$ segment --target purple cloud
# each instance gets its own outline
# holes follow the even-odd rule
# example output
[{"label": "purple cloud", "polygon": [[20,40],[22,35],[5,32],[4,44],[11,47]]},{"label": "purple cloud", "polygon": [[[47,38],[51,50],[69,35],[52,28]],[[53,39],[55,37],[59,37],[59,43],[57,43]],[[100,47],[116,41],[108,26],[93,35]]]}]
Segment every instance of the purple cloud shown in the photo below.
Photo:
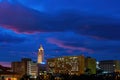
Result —
[{"label": "purple cloud", "polygon": [[9,62],[0,62],[0,65],[7,67],[11,67],[11,63]]},{"label": "purple cloud", "polygon": [[72,49],[72,51],[77,50],[82,52],[86,52],[93,53],[93,51],[89,49],[82,47],[76,47],[72,45],[67,45],[65,44],[66,42],[58,40],[54,38],[48,38],[47,40],[49,43],[57,45],[59,47],[66,49],[68,49],[68,52],[71,52]]},{"label": "purple cloud", "polygon": [[[25,7],[18,3],[13,5],[9,3],[0,3],[0,23],[4,28],[11,29],[17,32],[22,33],[29,33],[44,32],[57,32],[72,31],[77,33],[80,34],[87,36],[94,37],[92,38],[96,37],[100,39],[114,39],[112,40],[120,39],[120,37],[118,37],[120,33],[119,31],[120,29],[120,23],[119,25],[120,19],[118,19],[96,15],[88,14],[83,12],[79,12],[75,10],[73,12],[72,10],[60,11],[57,13],[53,15],[41,12],[36,11],[32,9]],[[114,33],[111,32],[114,31]]]}]

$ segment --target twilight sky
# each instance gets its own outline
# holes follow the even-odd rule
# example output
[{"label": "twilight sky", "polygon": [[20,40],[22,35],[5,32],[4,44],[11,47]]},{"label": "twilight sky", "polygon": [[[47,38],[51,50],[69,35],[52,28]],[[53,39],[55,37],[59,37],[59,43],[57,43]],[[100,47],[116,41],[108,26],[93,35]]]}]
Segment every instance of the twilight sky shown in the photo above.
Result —
[{"label": "twilight sky", "polygon": [[86,56],[90,56],[95,58],[98,60],[114,59],[118,59],[120,60],[120,10],[120,0],[67,0],[0,0],[0,64],[4,64],[8,65],[9,62],[14,61],[19,61],[21,58],[26,57],[31,58],[35,61],[37,59],[37,55],[38,49],[41,43],[43,45],[45,52],[45,59],[55,57],[71,55],[80,55],[82,54]]}]

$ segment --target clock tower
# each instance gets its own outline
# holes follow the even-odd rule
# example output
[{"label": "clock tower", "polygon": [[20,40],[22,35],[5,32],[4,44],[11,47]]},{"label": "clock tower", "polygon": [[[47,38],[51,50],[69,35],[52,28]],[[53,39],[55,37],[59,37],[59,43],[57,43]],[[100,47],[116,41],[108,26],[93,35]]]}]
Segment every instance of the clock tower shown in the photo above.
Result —
[{"label": "clock tower", "polygon": [[40,47],[38,50],[38,58],[37,63],[42,63],[44,58],[44,50],[41,44]]}]

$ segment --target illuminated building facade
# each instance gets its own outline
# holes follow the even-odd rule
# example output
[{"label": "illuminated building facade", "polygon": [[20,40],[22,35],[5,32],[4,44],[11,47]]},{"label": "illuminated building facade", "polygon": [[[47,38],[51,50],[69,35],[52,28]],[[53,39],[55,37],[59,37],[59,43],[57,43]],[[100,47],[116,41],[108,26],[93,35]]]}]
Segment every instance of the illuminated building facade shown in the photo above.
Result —
[{"label": "illuminated building facade", "polygon": [[91,74],[96,74],[96,59],[90,57],[86,57],[85,59],[85,63],[86,73]]},{"label": "illuminated building facade", "polygon": [[22,62],[12,62],[12,65],[11,65],[13,72],[19,73],[21,77],[25,74],[27,74],[27,67],[28,61],[32,61],[31,60],[30,58],[24,58],[20,61]]},{"label": "illuminated building facade", "polygon": [[47,71],[51,73],[67,73],[72,75],[75,74],[77,75],[84,74],[85,63],[84,65],[85,61],[85,60],[84,56],[80,55],[82,56],[69,56],[57,58],[49,59],[47,61]]},{"label": "illuminated building facade", "polygon": [[32,78],[36,78],[37,76],[37,69],[38,71],[37,63],[32,61],[28,61],[27,68],[27,73],[29,76],[30,74]]},{"label": "illuminated building facade", "polygon": [[42,46],[43,45],[41,45],[38,52],[38,58],[37,63],[39,63],[39,64],[43,62],[44,58],[44,50]]},{"label": "illuminated building facade", "polygon": [[104,72],[108,73],[115,72],[120,72],[120,61],[116,60],[103,60],[105,61],[100,61],[99,64],[100,70],[101,68]]}]

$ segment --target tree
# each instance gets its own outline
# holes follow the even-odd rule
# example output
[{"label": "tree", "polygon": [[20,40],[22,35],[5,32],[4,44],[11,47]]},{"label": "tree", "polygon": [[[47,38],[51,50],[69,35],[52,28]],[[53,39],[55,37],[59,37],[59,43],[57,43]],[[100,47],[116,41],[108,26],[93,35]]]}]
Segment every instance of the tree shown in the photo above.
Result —
[{"label": "tree", "polygon": [[96,69],[96,74],[102,74],[103,72],[103,70],[101,69]]},{"label": "tree", "polygon": [[86,67],[85,73],[87,74],[91,74],[91,69],[87,68]]}]

